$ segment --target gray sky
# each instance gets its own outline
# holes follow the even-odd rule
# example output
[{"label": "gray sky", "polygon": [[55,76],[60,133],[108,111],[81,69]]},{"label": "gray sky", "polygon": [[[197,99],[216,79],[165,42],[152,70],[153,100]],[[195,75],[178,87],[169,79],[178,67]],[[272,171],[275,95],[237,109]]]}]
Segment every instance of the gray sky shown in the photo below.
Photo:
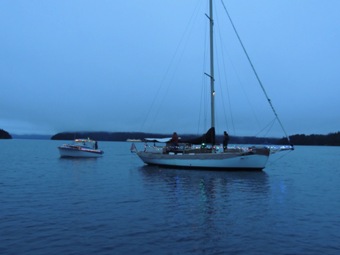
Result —
[{"label": "gray sky", "polygon": [[[160,1],[152,0],[99,0],[31,0],[2,0],[0,4],[0,127],[13,134],[51,134],[64,131],[123,131],[201,133],[209,128],[209,110],[201,105],[210,101],[202,93],[202,89],[209,93],[208,79],[203,72],[209,73],[209,65],[206,60],[207,0]],[[324,134],[340,131],[340,28],[340,0],[319,1],[313,0],[256,0],[224,0],[230,14],[268,94],[288,134]],[[216,0],[215,12],[216,84],[216,125],[217,133],[227,130],[233,135],[255,135],[269,125],[274,116],[233,34],[220,1]],[[270,131],[274,135],[283,135],[276,123]],[[225,71],[218,71],[222,66]]]}]

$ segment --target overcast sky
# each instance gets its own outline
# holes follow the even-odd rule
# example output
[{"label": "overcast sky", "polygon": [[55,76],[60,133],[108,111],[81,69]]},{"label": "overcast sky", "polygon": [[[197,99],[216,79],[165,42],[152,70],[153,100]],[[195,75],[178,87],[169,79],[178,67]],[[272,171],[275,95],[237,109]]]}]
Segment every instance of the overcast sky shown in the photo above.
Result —
[{"label": "overcast sky", "polygon": [[[0,8],[0,127],[12,134],[52,134],[64,131],[123,131],[199,133],[209,128],[209,108],[204,108],[203,104],[209,105],[209,99],[201,94],[209,92],[208,78],[204,73],[209,73],[207,29],[207,0],[114,0],[1,0]],[[224,0],[245,47],[288,134],[324,134],[340,131],[340,0],[319,1],[315,0]],[[226,129],[233,135],[255,135],[269,127],[274,116],[230,27],[220,0],[216,0],[215,12],[216,96],[216,132],[221,133]],[[270,132],[279,136],[277,121]]]}]

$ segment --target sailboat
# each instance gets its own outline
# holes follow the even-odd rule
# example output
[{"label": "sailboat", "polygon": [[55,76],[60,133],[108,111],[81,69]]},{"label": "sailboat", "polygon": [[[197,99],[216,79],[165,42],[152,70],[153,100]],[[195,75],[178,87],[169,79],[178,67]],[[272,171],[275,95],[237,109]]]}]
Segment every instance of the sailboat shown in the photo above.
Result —
[{"label": "sailboat", "polygon": [[[210,78],[211,120],[211,126],[207,133],[200,138],[185,141],[183,140],[178,144],[174,144],[172,138],[144,138],[145,144],[144,150],[138,151],[133,143],[131,147],[131,151],[135,152],[144,163],[150,165],[190,169],[198,169],[200,168],[217,170],[260,170],[264,169],[271,153],[272,149],[268,146],[248,146],[233,148],[226,148],[215,144],[215,115],[214,62],[213,35],[213,28],[214,24],[213,15],[213,0],[209,0],[209,11],[210,31],[210,74],[208,75]],[[165,146],[157,146],[156,143],[165,143]],[[293,146],[287,146],[283,149],[293,149]],[[276,117],[278,117],[273,107],[272,108]],[[149,147],[148,142],[154,143]]]}]

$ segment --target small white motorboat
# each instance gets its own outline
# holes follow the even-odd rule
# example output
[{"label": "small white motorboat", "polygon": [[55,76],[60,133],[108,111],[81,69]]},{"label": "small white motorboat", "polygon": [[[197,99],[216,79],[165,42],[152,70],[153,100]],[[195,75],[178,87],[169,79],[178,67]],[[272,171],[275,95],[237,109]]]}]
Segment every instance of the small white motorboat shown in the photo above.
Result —
[{"label": "small white motorboat", "polygon": [[89,139],[75,139],[72,144],[64,144],[58,147],[60,153],[60,157],[71,157],[90,158],[95,158],[103,156],[104,152],[103,150],[98,149],[98,142],[94,140],[92,140],[88,138]]}]

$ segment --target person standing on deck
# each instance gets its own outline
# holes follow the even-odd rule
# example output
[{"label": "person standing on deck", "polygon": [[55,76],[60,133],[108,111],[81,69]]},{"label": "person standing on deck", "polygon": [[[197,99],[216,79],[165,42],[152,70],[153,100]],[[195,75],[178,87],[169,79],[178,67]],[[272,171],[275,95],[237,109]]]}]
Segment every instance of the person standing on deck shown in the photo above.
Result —
[{"label": "person standing on deck", "polygon": [[174,146],[178,146],[178,136],[176,132],[174,132],[172,136],[171,141],[173,145]]},{"label": "person standing on deck", "polygon": [[229,136],[227,132],[225,131],[224,131],[223,146],[225,152],[227,149],[228,144],[229,140]]}]

